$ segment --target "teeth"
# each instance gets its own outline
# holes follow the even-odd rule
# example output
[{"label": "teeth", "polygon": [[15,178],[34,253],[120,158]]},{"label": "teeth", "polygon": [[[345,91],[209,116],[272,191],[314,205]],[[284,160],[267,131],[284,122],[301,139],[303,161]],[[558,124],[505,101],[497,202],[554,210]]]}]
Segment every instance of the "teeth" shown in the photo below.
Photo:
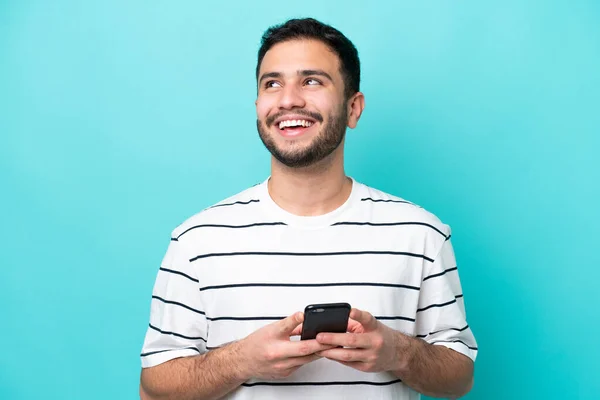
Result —
[{"label": "teeth", "polygon": [[312,124],[312,122],[305,120],[287,120],[279,123],[279,129],[282,129],[286,127],[299,126],[306,127],[310,127]]}]

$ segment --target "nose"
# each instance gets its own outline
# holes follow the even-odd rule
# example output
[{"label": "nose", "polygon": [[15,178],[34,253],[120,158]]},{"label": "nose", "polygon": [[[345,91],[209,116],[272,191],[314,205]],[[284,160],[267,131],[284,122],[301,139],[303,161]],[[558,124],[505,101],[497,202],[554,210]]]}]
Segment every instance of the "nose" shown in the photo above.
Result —
[{"label": "nose", "polygon": [[279,108],[284,109],[303,108],[305,105],[305,101],[301,93],[301,89],[294,85],[287,85],[279,92],[281,93],[279,101]]}]

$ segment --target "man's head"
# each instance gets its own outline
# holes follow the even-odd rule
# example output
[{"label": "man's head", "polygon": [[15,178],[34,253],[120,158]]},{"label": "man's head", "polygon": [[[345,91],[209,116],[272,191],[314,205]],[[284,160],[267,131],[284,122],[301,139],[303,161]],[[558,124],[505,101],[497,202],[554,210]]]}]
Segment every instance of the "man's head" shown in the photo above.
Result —
[{"label": "man's head", "polygon": [[357,51],[353,44],[338,30],[312,19],[289,20],[283,24],[269,28],[263,36],[259,51],[256,72],[258,91],[257,102],[257,126],[262,141],[275,158],[288,167],[306,167],[323,160],[338,148],[344,139],[346,126],[355,127],[364,106],[364,98],[359,91],[360,77],[360,64]]}]

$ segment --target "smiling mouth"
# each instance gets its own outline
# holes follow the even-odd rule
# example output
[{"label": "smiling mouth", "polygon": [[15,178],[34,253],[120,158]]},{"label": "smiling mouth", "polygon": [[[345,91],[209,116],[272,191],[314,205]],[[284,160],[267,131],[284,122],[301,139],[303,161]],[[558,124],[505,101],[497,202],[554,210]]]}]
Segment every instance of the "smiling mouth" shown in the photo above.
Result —
[{"label": "smiling mouth", "polygon": [[307,128],[313,125],[313,122],[306,120],[284,120],[286,121],[282,121],[278,124],[278,128],[283,131],[288,130],[300,128]]},{"label": "smiling mouth", "polygon": [[297,120],[287,120],[281,121],[276,124],[279,132],[281,136],[288,138],[297,138],[309,132],[309,129],[316,123],[309,120],[302,119]]}]

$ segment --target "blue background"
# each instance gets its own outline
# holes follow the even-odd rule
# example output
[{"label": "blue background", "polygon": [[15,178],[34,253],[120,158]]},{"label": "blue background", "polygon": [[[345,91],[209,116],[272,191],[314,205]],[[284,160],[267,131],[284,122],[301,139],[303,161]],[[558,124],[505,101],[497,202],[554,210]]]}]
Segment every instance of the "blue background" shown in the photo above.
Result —
[{"label": "blue background", "polygon": [[2,262],[0,270],[1,327],[0,399],[134,399],[137,395],[140,366],[138,357],[147,324],[152,285],[172,229],[190,215],[267,177],[270,159],[255,130],[255,59],[261,33],[269,26],[294,16],[314,16],[339,28],[357,45],[363,65],[362,87],[368,105],[357,129],[348,132],[347,172],[360,181],[421,204],[452,226],[469,319],[480,345],[475,387],[467,399],[597,399],[599,391],[600,349],[597,338],[600,330],[598,243],[600,180],[600,1],[388,1],[218,2],[182,1],[0,1],[0,202]]}]

